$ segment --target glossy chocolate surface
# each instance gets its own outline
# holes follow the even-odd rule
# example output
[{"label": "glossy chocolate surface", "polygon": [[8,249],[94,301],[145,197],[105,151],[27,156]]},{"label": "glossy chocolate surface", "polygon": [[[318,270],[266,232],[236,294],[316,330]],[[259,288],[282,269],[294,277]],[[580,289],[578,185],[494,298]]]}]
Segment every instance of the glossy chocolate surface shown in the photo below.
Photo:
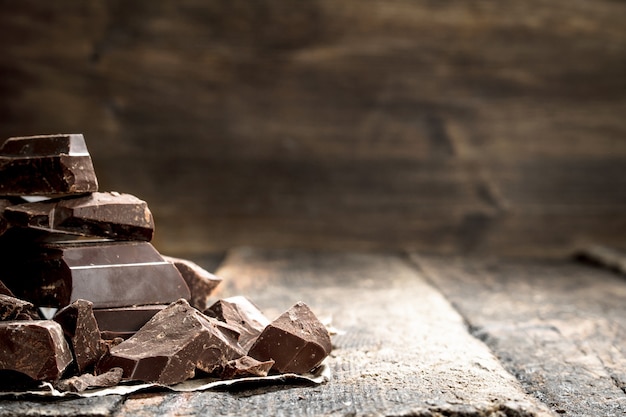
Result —
[{"label": "glossy chocolate surface", "polygon": [[135,333],[152,318],[155,314],[164,309],[168,305],[162,304],[155,305],[140,305],[124,307],[94,309],[93,312],[98,324],[99,329],[105,338],[110,339],[117,337],[121,337],[126,339]]},{"label": "glossy chocolate surface", "polygon": [[164,259],[149,242],[94,242],[44,243],[18,245],[11,251],[6,248],[0,256],[5,268],[4,283],[17,297],[27,300],[39,307],[63,307],[79,299],[90,300],[95,308],[120,307],[145,304],[160,304],[169,303],[180,298],[188,299],[190,294],[185,282],[176,268]]},{"label": "glossy chocolate surface", "polygon": [[56,135],[21,137],[8,138],[0,148],[0,195],[9,196],[54,195],[67,195],[94,192],[98,190],[98,184],[91,158],[89,154],[82,134],[70,134],[68,135]]},{"label": "glossy chocolate surface", "polygon": [[58,232],[88,236],[94,236],[122,240],[134,240],[149,241],[153,238],[154,228],[153,217],[145,201],[129,194],[123,194],[115,192],[98,192],[83,196],[20,204],[7,207],[4,211],[6,220],[13,226],[47,229]]}]

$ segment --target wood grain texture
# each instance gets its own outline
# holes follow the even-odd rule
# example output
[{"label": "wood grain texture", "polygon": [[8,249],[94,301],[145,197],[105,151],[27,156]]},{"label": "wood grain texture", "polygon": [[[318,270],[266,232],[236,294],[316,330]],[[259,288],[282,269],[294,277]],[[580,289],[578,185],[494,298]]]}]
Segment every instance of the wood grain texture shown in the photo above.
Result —
[{"label": "wood grain texture", "polygon": [[67,417],[111,417],[121,405],[125,398],[119,395],[109,395],[111,396],[92,398],[80,398],[56,400],[45,400],[41,401],[24,399],[17,400],[5,399],[0,400],[0,416],[5,417],[27,416],[46,417],[60,416]]},{"label": "wood grain texture", "polygon": [[272,318],[299,300],[304,300],[320,318],[331,317],[333,326],[345,332],[332,338],[334,348],[328,363],[332,370],[332,381],[320,386],[308,387],[264,387],[236,392],[209,392],[182,394],[146,394],[131,396],[120,409],[118,416],[204,414],[224,416],[247,415],[334,416],[358,415],[435,417],[444,415],[483,416],[550,416],[546,407],[523,392],[518,382],[503,369],[484,344],[470,335],[462,319],[439,293],[426,283],[405,259],[394,255],[238,249],[230,252],[217,274],[224,278],[223,295],[246,295]]},{"label": "wood grain texture", "polygon": [[570,262],[554,262],[460,259],[415,255],[414,259],[425,274],[448,298],[468,322],[474,335],[485,341],[511,373],[517,377],[527,391],[550,406],[554,412],[570,416],[587,416],[591,415],[620,416],[626,412],[626,282],[619,276],[604,270]]},{"label": "wood grain texture", "polygon": [[45,3],[32,1],[0,2],[0,138],[38,133],[77,132],[85,133],[103,189],[134,193],[149,203],[157,221],[156,244],[172,255],[222,250],[239,245],[374,249],[405,248],[432,252],[559,256],[592,243],[625,247],[626,219],[626,77],[625,3],[611,0],[530,0],[513,5],[479,0],[445,2],[397,0],[306,0],[293,7],[288,1],[125,1],[90,0],[78,3],[65,0]]}]

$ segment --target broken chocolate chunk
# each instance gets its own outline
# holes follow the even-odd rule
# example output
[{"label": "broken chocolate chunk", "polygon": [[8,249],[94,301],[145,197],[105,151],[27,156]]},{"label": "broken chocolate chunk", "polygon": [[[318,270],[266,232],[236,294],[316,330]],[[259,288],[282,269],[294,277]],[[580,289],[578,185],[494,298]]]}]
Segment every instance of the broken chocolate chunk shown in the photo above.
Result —
[{"label": "broken chocolate chunk", "polygon": [[102,374],[94,375],[87,373],[60,380],[56,385],[56,388],[62,391],[77,392],[82,392],[89,388],[98,388],[111,387],[116,385],[122,380],[123,370],[120,368],[112,368],[112,369]]},{"label": "broken chocolate chunk", "polygon": [[48,320],[31,320],[29,321],[10,321],[0,322],[0,370],[16,371],[38,381],[57,381],[72,361],[72,355],[69,347],[64,337],[62,328],[58,323]]},{"label": "broken chocolate chunk", "polygon": [[82,373],[92,368],[105,352],[97,322],[93,314],[92,305],[90,301],[80,299],[58,311],[54,316],[53,320],[60,324],[63,329],[65,335],[68,339],[74,356],[74,362],[79,373]]},{"label": "broken chocolate chunk", "polygon": [[270,320],[249,300],[245,297],[241,296],[236,296],[217,301],[204,312],[204,313],[228,324],[235,327],[240,334],[239,339],[240,345],[247,351],[268,324],[270,324]]},{"label": "broken chocolate chunk", "polygon": [[260,361],[248,356],[244,356],[228,362],[225,366],[222,372],[221,377],[225,379],[230,379],[242,377],[266,377],[274,364],[274,360]]},{"label": "broken chocolate chunk", "polygon": [[98,192],[84,196],[27,203],[15,205],[6,208],[4,212],[5,217],[12,226],[49,229],[55,231],[86,236],[96,236],[120,240],[132,240],[151,241],[154,230],[153,217],[145,201],[129,194],[124,194],[113,192]]},{"label": "broken chocolate chunk", "polygon": [[160,304],[173,302],[180,298],[188,299],[190,295],[186,284],[177,269],[170,263],[164,260],[149,242],[77,242],[46,242],[16,247],[11,253],[5,253],[2,261],[6,270],[3,281],[16,296],[41,307],[63,307],[79,299],[92,301],[94,308],[116,307],[143,304]]},{"label": "broken chocolate chunk", "polygon": [[135,333],[152,318],[155,314],[164,309],[167,305],[161,304],[156,305],[146,305],[110,308],[94,309],[93,311],[103,338],[108,339],[112,339],[115,337],[121,337],[125,340]]},{"label": "broken chocolate chunk", "polygon": [[8,138],[0,148],[0,195],[11,196],[35,195],[56,196],[86,193],[97,191],[98,185],[91,158],[89,154],[82,134],[64,134]]},{"label": "broken chocolate chunk", "polygon": [[220,283],[222,279],[210,273],[195,263],[191,261],[168,256],[164,256],[164,259],[174,264],[181,274],[189,287],[191,295],[190,304],[194,307],[201,311],[205,310],[208,306],[209,298],[211,294]]},{"label": "broken chocolate chunk", "polygon": [[248,355],[258,360],[263,361],[273,359],[275,363],[272,369],[281,372],[305,373],[318,366],[328,355],[332,349],[330,336],[327,330],[305,303],[299,302],[277,318],[266,327],[250,349]]},{"label": "broken chocolate chunk", "polygon": [[208,373],[223,367],[228,361],[243,356],[243,352],[230,331],[223,331],[224,327],[223,323],[204,315],[192,307],[184,300],[179,300],[158,313],[131,338],[110,349],[110,353],[102,359],[97,368],[100,373],[115,367],[124,369],[124,379],[154,382],[168,385],[178,383],[194,376],[196,367]]},{"label": "broken chocolate chunk", "polygon": [[0,294],[4,295],[13,296],[15,296],[14,295],[10,289],[1,281],[0,282]]},{"label": "broken chocolate chunk", "polygon": [[33,304],[26,301],[8,295],[0,294],[0,321],[15,320],[36,320],[40,319],[39,315]]}]

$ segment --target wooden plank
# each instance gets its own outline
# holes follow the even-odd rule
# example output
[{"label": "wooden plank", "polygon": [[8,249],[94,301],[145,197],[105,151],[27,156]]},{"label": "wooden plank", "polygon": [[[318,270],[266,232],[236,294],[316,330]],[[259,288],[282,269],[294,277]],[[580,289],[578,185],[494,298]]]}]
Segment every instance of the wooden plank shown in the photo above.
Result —
[{"label": "wooden plank", "polygon": [[442,291],[468,321],[473,334],[485,341],[512,374],[516,375],[526,390],[547,404],[557,413],[574,416],[602,415],[607,416],[622,416],[626,410],[626,282],[618,276],[600,269],[569,262],[483,260],[413,255],[413,259],[430,280]]},{"label": "wooden plank", "polygon": [[113,415],[120,406],[125,398],[119,395],[111,395],[104,397],[64,399],[40,400],[36,401],[30,400],[0,400],[0,417],[7,417],[24,416],[49,417],[55,416],[72,417],[79,417],[83,416],[94,417],[109,417]]},{"label": "wooden plank", "polygon": [[217,274],[225,278],[221,295],[247,295],[271,316],[276,315],[300,299],[304,301],[321,317],[332,317],[333,326],[345,332],[333,337],[334,350],[328,362],[332,370],[332,380],[324,385],[312,387],[264,387],[232,393],[212,392],[181,394],[146,394],[131,396],[120,409],[118,416],[202,414],[209,412],[213,415],[343,415],[436,416],[446,415],[481,416],[544,416],[551,415],[542,404],[524,393],[516,380],[505,371],[483,343],[470,335],[462,319],[436,290],[426,282],[404,258],[395,255],[239,249],[231,251]]},{"label": "wooden plank", "polygon": [[583,249],[577,254],[577,259],[587,262],[618,272],[626,276],[626,254],[625,252],[608,247],[598,245],[594,245]]},{"label": "wooden plank", "polygon": [[617,245],[624,230],[626,161],[625,87],[626,3],[612,0],[528,0],[515,5],[481,0],[452,0],[445,2],[398,0],[306,0],[295,9],[283,1],[136,1],[131,5],[102,0],[2,3],[0,17],[0,139],[8,136],[60,132],[85,132],[103,190],[129,191],[147,200],[157,219],[157,240],[164,252],[206,252],[244,244],[368,249],[411,248],[442,253],[466,251],[529,255],[541,241],[545,254],[560,255],[582,241]]}]

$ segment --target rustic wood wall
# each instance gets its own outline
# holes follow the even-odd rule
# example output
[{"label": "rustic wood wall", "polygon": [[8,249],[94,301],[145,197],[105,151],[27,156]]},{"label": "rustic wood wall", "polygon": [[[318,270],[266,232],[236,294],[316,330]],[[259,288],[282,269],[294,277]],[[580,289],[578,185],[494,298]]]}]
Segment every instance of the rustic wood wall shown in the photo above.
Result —
[{"label": "rustic wood wall", "polygon": [[626,2],[609,0],[441,1],[393,0],[360,0],[254,1],[243,0],[91,1],[0,1],[0,137],[57,132],[83,132],[86,137],[103,189],[130,192],[148,201],[157,222],[156,245],[166,253],[200,252],[242,245],[375,249],[406,248],[439,253],[463,252],[520,255],[561,255],[592,242],[626,247]]}]

